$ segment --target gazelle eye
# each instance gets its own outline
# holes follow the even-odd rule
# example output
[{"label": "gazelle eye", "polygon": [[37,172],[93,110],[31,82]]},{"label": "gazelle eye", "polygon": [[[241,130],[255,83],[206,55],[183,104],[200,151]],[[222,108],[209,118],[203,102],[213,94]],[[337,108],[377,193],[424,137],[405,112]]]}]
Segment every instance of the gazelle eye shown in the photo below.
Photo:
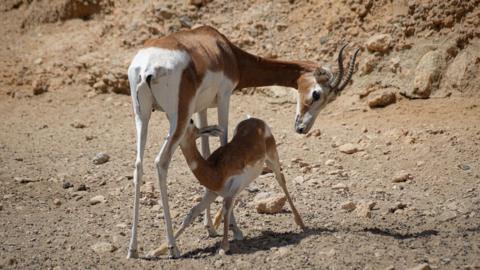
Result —
[{"label": "gazelle eye", "polygon": [[313,100],[316,101],[320,99],[320,95],[319,91],[313,91],[312,96]]}]

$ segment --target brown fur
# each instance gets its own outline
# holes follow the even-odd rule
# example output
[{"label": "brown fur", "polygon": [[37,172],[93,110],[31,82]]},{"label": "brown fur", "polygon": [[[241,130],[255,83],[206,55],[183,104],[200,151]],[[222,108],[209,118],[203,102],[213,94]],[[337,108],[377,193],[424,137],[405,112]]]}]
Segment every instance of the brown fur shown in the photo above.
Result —
[{"label": "brown fur", "polygon": [[252,165],[259,161],[263,160],[270,148],[275,147],[275,142],[272,135],[265,139],[266,125],[262,120],[251,118],[240,122],[237,127],[237,132],[229,143],[219,148],[209,156],[207,160],[204,160],[197,148],[193,131],[189,127],[185,136],[180,145],[180,147],[190,167],[194,161],[198,164],[196,168],[191,168],[196,177],[202,185],[213,191],[219,191],[230,177],[241,173],[245,167]]}]

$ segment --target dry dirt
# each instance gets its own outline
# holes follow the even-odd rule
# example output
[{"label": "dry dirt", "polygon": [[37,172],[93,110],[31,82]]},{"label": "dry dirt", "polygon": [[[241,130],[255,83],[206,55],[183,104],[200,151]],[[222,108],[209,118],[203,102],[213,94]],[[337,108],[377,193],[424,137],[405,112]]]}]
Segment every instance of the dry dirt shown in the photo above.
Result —
[{"label": "dry dirt", "polygon": [[[479,1],[356,1],[212,1],[199,8],[184,2],[167,1],[162,4],[145,1],[101,1],[90,8],[70,9],[87,1],[66,1],[5,0],[0,6],[0,269],[19,269],[191,269],[233,268],[240,269],[406,269],[427,263],[432,269],[480,269],[480,263],[480,36]],[[271,174],[263,175],[255,182],[259,191],[244,191],[236,210],[237,219],[245,235],[245,241],[231,241],[231,254],[223,257],[215,253],[221,238],[208,238],[200,217],[177,242],[183,257],[174,261],[167,258],[126,260],[130,231],[133,197],[132,175],[135,155],[135,134],[130,98],[127,94],[126,69],[131,58],[146,39],[202,24],[214,25],[246,50],[262,55],[287,59],[309,59],[332,63],[338,46],[346,41],[363,48],[353,83],[320,114],[310,136],[296,135],[293,130],[295,107],[289,90],[276,87],[245,90],[232,96],[230,129],[248,114],[268,121],[279,144],[279,152],[290,191],[309,230],[301,231],[295,224],[287,205],[283,213],[272,215],[258,214],[250,203],[258,192],[281,191]],[[146,151],[144,180],[148,183],[143,188],[139,234],[140,255],[144,255],[165,241],[163,219],[153,162],[167,129],[167,121],[162,113],[153,114]],[[169,198],[176,228],[202,190],[187,167],[181,153],[177,150],[169,171]],[[421,70],[422,57],[432,51],[439,54],[438,74],[431,77],[429,99],[417,99],[412,90],[416,87],[415,77],[430,78],[429,70]],[[397,102],[376,110],[368,107],[368,98],[384,91],[394,92]],[[390,35],[391,43],[383,52],[371,52],[365,47],[369,39],[379,33]],[[111,252],[96,253],[91,246],[105,241],[113,246]],[[93,163],[95,154],[106,152],[111,160],[99,166]],[[361,151],[351,154],[341,153],[340,145],[353,143]],[[89,200],[98,195],[104,196],[104,202],[92,205]],[[399,174],[405,174],[404,182],[393,182]],[[210,122],[216,122],[215,112],[211,109]]]}]

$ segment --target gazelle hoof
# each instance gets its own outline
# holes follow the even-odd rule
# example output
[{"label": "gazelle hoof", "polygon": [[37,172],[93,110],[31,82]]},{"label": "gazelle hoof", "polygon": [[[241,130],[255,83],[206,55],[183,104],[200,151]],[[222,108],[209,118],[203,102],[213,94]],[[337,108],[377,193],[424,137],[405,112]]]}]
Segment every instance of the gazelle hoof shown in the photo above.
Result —
[{"label": "gazelle hoof", "polygon": [[169,259],[175,259],[180,257],[180,253],[177,247],[175,246],[170,246],[172,247],[168,247],[169,253]]},{"label": "gazelle hoof", "polygon": [[138,258],[138,251],[136,250],[129,250],[127,255],[127,259],[134,259]]},{"label": "gazelle hoof", "polygon": [[238,230],[234,231],[234,239],[238,241],[243,240],[244,238],[243,232],[241,230]]}]

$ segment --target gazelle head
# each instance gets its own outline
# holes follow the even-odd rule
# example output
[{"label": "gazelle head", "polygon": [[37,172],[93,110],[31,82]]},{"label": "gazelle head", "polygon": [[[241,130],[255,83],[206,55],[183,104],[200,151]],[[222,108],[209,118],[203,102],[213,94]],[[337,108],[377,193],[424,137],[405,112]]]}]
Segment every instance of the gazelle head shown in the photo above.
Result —
[{"label": "gazelle head", "polygon": [[344,78],[343,55],[343,51],[347,45],[345,45],[340,49],[337,61],[338,61],[338,73],[334,74],[328,69],[320,66],[315,71],[303,74],[298,80],[298,94],[295,125],[295,129],[297,133],[304,134],[310,130],[314,123],[316,118],[321,110],[330,102],[334,100],[339,93],[343,90],[350,80],[352,76],[355,64],[355,60],[360,48],[356,49],[350,61],[346,76]]}]

